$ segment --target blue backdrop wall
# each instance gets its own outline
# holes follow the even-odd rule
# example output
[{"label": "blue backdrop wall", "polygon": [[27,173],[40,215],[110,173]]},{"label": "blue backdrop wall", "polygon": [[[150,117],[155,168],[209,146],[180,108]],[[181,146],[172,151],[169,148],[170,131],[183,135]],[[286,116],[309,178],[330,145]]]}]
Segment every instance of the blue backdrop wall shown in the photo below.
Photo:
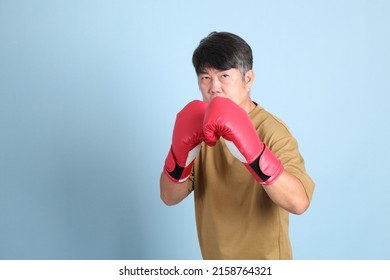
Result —
[{"label": "blue backdrop wall", "polygon": [[170,143],[175,114],[188,102],[200,97],[191,60],[192,52],[200,40],[212,31],[230,31],[243,37],[253,47],[256,78],[252,93],[253,99],[285,121],[299,142],[309,172],[317,184],[311,207],[304,215],[291,217],[291,239],[296,259],[390,259],[390,242],[388,160],[390,156],[389,94],[390,60],[390,1],[250,1],[152,1],[87,1],[43,1],[0,0],[0,259],[200,259],[194,216],[192,195],[174,208],[165,206],[159,199],[159,177]]}]

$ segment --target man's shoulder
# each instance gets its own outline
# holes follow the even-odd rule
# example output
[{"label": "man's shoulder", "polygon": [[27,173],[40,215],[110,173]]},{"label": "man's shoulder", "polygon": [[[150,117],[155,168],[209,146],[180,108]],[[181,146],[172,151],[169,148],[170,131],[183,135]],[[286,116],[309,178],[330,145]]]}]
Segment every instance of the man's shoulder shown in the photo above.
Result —
[{"label": "man's shoulder", "polygon": [[289,129],[285,122],[283,121],[278,117],[261,106],[257,105],[256,107],[250,114],[252,121],[257,130],[261,130],[265,132],[271,133],[277,133],[275,132],[291,134]]}]

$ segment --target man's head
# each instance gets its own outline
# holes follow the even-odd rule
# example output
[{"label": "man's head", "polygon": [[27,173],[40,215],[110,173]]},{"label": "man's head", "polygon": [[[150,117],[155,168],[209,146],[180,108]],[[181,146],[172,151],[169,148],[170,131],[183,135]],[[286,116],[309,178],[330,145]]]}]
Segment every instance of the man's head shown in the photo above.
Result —
[{"label": "man's head", "polygon": [[212,32],[200,42],[199,46],[194,51],[192,60],[197,76],[207,68],[213,68],[222,71],[234,68],[240,70],[243,78],[248,70],[251,70],[253,65],[253,57],[251,47],[240,37],[234,34],[226,32]]},{"label": "man's head", "polygon": [[199,88],[202,94],[203,100],[208,102],[217,96],[228,98],[232,100],[248,112],[254,108],[249,95],[254,79],[254,74],[252,68],[253,60],[251,48],[243,39],[236,35],[225,32],[213,32],[201,41],[199,45],[195,50],[193,56],[193,62],[198,78],[198,82]]}]

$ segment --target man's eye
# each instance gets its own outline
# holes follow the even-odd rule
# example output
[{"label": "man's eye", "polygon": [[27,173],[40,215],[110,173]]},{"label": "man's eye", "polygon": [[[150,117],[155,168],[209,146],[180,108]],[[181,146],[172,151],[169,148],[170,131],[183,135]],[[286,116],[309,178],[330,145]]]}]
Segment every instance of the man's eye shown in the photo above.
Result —
[{"label": "man's eye", "polygon": [[228,78],[230,76],[227,74],[223,74],[222,77],[224,78]]}]

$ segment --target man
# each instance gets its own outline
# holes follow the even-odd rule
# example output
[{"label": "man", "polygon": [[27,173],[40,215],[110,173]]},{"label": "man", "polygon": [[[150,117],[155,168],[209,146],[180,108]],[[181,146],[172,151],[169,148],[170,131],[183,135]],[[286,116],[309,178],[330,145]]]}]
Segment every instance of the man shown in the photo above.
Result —
[{"label": "man", "polygon": [[240,36],[225,32],[213,32],[203,39],[195,50],[193,56],[193,64],[197,74],[199,87],[204,101],[192,101],[178,113],[173,133],[172,142],[160,180],[161,198],[167,205],[176,205],[194,190],[196,221],[199,241],[203,259],[292,259],[292,251],[289,238],[289,213],[303,214],[309,206],[314,188],[314,183],[305,171],[304,161],[299,152],[297,143],[284,123],[251,100],[250,92],[254,79],[252,49]]}]

